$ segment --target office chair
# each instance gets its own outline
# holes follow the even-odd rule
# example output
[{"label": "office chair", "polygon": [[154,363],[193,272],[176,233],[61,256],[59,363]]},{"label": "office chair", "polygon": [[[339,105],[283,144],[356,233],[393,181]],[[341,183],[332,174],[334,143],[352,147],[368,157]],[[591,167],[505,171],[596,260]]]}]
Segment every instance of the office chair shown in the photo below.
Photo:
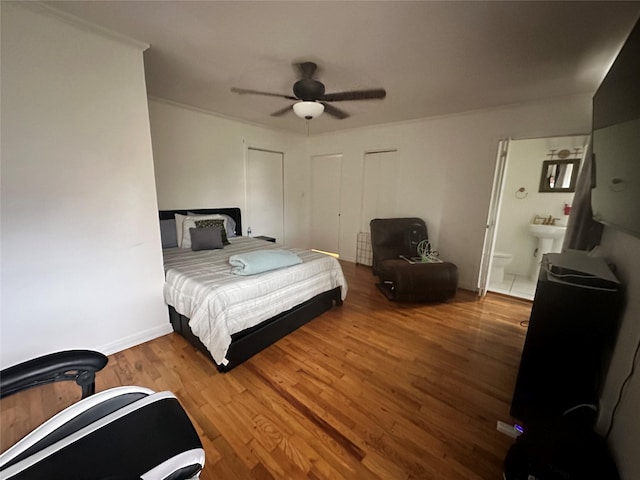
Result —
[{"label": "office chair", "polygon": [[204,465],[204,450],[192,423],[174,395],[169,392],[155,392],[147,388],[134,386],[118,387],[95,393],[95,374],[107,364],[108,358],[101,353],[85,350],[72,350],[46,355],[5,369],[0,372],[0,398],[34,387],[52,382],[74,380],[82,389],[82,399],[49,419],[0,455],[0,479],[5,480],[99,480],[176,480],[197,479]]}]

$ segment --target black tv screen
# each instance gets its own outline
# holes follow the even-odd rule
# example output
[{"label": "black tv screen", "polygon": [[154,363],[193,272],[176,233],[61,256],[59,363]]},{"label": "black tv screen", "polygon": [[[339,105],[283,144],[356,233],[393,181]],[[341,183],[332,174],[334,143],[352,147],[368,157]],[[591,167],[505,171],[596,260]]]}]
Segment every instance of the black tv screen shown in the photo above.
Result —
[{"label": "black tv screen", "polygon": [[594,183],[592,191],[592,207],[594,219],[604,224],[640,237],[640,21],[638,21],[629,36],[593,98],[593,121],[592,144],[594,164]]}]

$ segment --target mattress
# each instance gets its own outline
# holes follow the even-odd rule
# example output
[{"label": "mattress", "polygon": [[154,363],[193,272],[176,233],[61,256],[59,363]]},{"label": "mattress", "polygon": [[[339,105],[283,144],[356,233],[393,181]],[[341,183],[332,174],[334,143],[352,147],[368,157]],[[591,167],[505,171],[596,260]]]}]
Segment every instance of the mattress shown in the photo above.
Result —
[{"label": "mattress", "polygon": [[[340,287],[343,301],[347,293],[347,285],[339,262],[333,257],[312,251],[292,248],[248,237],[229,238],[231,244],[219,250],[192,251],[188,249],[172,248],[163,250],[165,270],[164,300],[179,313],[189,318],[189,327],[208,349],[216,363],[227,366],[226,354],[231,342],[231,335],[243,331],[292,308],[324,292]],[[230,256],[265,249],[286,249],[297,254],[303,260],[301,264],[248,276],[240,276],[231,273]]]}]

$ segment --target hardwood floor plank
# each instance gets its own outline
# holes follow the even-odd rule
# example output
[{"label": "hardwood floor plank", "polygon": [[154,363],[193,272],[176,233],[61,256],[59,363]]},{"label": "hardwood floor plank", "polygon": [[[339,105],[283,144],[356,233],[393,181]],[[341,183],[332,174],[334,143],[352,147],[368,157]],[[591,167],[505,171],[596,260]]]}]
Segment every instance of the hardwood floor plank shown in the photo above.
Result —
[{"label": "hardwood floor plank", "polygon": [[[479,300],[474,293],[460,290],[454,299],[442,304],[398,304],[387,300],[375,287],[376,280],[368,267],[341,262],[350,288],[344,305],[328,311],[226,374],[219,373],[209,359],[174,333],[110,356],[108,366],[97,376],[97,390],[130,384],[174,392],[187,412],[203,442],[207,458],[201,480],[306,478],[311,479],[501,479],[502,461],[513,440],[496,431],[496,420],[510,421],[509,408],[526,329],[519,324],[528,319],[532,303],[493,294]],[[33,389],[1,400],[1,446],[3,451],[42,421],[79,399],[79,388],[70,381]]]}]

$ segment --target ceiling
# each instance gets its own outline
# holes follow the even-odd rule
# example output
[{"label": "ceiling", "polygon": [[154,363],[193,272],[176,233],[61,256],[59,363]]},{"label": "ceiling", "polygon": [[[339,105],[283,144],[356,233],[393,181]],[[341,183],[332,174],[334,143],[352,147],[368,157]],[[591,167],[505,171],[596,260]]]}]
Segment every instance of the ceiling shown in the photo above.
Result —
[{"label": "ceiling", "polygon": [[297,133],[307,133],[307,123],[290,112],[278,118],[269,115],[294,102],[275,97],[236,94],[229,90],[235,87],[292,95],[292,84],[299,78],[294,63],[314,60],[319,66],[317,78],[325,84],[327,92],[384,87],[388,95],[383,100],[347,101],[334,104],[351,115],[342,121],[325,114],[309,123],[311,134],[462,112],[595,91],[640,14],[640,2],[589,1],[585,2],[383,1],[277,1],[52,1],[45,4],[151,45],[144,55],[148,94],[233,118]]}]

